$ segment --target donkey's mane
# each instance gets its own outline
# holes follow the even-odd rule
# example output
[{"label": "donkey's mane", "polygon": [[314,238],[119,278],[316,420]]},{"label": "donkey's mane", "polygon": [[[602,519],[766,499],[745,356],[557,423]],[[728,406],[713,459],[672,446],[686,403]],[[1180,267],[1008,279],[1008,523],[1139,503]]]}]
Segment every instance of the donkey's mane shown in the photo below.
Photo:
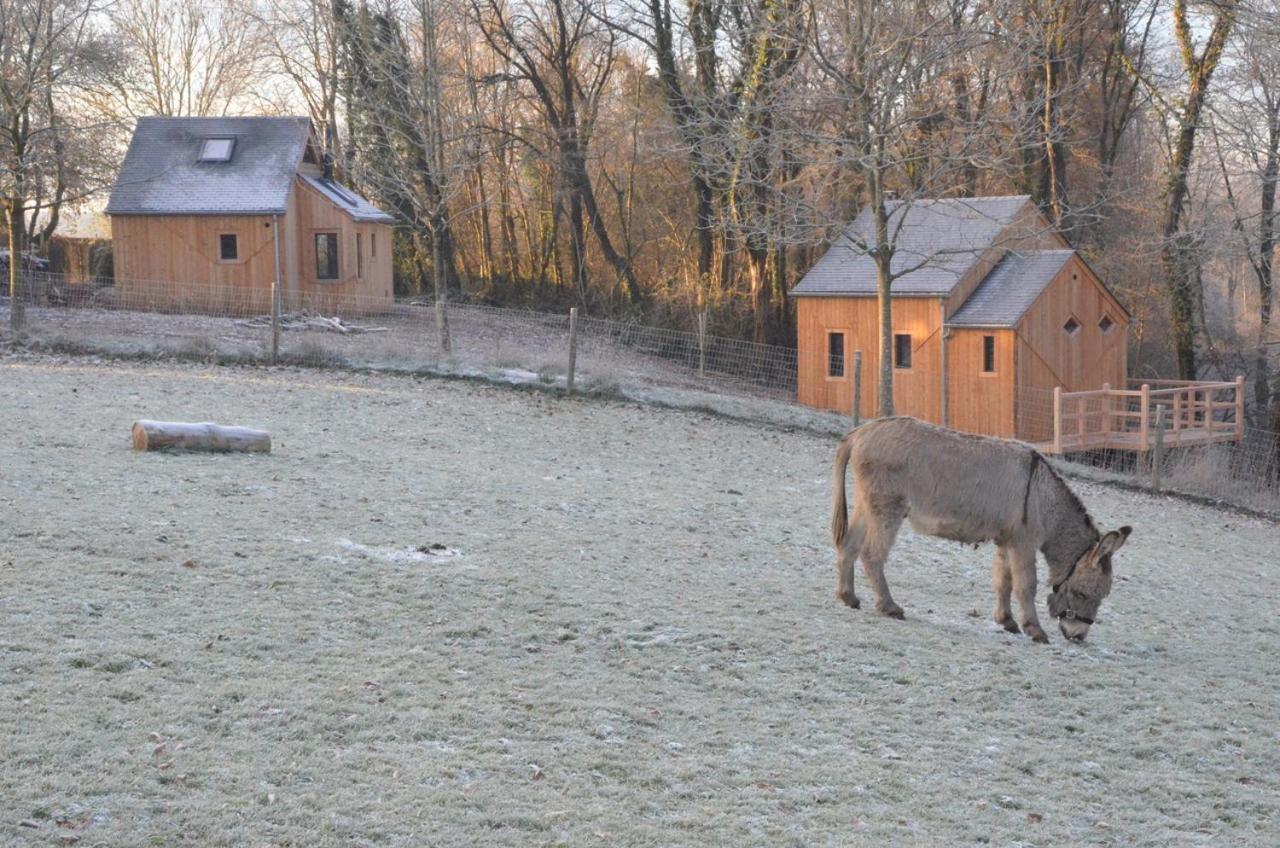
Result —
[{"label": "donkey's mane", "polygon": [[1076,494],[1065,482],[1057,472],[1048,462],[1043,455],[1037,451],[1036,453],[1040,460],[1039,464],[1047,470],[1051,478],[1056,484],[1057,489],[1067,500],[1078,514],[1082,516],[1090,528],[1096,531],[1096,527],[1086,508]]}]

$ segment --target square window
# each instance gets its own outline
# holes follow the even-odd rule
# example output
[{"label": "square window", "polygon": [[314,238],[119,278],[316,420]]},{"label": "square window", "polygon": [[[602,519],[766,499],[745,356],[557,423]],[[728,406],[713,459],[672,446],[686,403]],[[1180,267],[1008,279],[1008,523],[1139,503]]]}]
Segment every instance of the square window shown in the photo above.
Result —
[{"label": "square window", "polygon": [[199,158],[200,162],[225,162],[230,160],[234,148],[235,138],[209,138],[204,140]]},{"label": "square window", "polygon": [[1071,317],[1064,323],[1063,328],[1068,335],[1074,337],[1079,332],[1081,324],[1073,317]]},{"label": "square window", "polygon": [[1114,322],[1110,317],[1110,316],[1104,313],[1099,320],[1098,325],[1099,328],[1104,334],[1109,332],[1114,327]]},{"label": "square window", "polygon": [[316,279],[321,280],[337,280],[339,276],[338,245],[338,235],[335,231],[315,234],[316,272]]},{"label": "square window", "polygon": [[991,335],[983,335],[983,349],[982,354],[983,360],[982,371],[985,373],[995,373],[995,337]]},{"label": "square window", "polygon": [[894,334],[894,367],[900,369],[911,369],[912,342],[912,337],[908,334]]},{"label": "square window", "polygon": [[238,258],[238,242],[237,235],[232,233],[224,233],[219,235],[219,257],[220,261],[236,261]]},{"label": "square window", "polygon": [[841,332],[828,332],[828,377],[835,378],[842,378],[845,373],[845,334]]}]

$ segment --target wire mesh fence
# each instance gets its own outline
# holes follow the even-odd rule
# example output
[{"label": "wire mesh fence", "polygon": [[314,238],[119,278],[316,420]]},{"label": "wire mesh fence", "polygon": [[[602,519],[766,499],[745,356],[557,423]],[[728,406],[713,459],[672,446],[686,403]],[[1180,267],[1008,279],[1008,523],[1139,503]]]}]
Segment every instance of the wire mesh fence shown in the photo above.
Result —
[{"label": "wire mesh fence", "polygon": [[[31,349],[148,359],[169,358],[225,363],[278,364],[481,375],[512,382],[565,386],[569,378],[570,315],[451,302],[443,308],[429,300],[396,300],[344,284],[304,291],[281,291],[279,319],[273,320],[271,288],[124,280],[73,282],[54,274],[32,271],[24,275],[21,343]],[[1230,404],[1184,404],[1161,423],[1170,444],[1156,459],[1151,450],[1087,449],[1087,441],[1106,428],[1130,434],[1141,424],[1141,412],[1130,398],[1081,397],[1064,417],[1050,391],[1023,388],[1016,391],[1014,436],[1033,443],[1050,443],[1057,428],[1076,428],[1084,442],[1064,459],[1106,474],[1280,515],[1280,433],[1245,427],[1238,443],[1180,447],[1171,428],[1203,425],[1205,415],[1227,427]],[[799,371],[828,373],[829,351],[781,347],[624,321],[578,315],[575,328],[575,385],[583,390],[608,392],[637,387],[685,390],[796,404]],[[0,339],[13,339],[10,298],[0,295]],[[1170,403],[1176,394],[1159,385],[1152,394]],[[840,407],[856,394],[844,387]],[[851,365],[840,373],[841,380],[852,381]]]}]

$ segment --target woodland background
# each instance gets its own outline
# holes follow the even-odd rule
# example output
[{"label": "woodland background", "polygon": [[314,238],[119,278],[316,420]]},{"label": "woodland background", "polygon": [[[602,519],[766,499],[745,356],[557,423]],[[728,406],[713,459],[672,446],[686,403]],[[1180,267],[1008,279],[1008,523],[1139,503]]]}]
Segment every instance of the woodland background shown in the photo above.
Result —
[{"label": "woodland background", "polygon": [[715,333],[786,345],[796,341],[787,292],[860,209],[939,196],[1029,193],[1132,310],[1131,369],[1136,375],[1226,378],[1248,374],[1252,423],[1280,430],[1280,332],[1272,326],[1277,182],[1280,177],[1280,2],[1274,0],[585,0],[0,0],[0,191],[11,250],[44,253],[68,214],[103,205],[138,115],[306,114],[311,117],[340,177],[399,215],[397,290],[548,309],[577,305],[592,313],[690,329],[704,310]]}]

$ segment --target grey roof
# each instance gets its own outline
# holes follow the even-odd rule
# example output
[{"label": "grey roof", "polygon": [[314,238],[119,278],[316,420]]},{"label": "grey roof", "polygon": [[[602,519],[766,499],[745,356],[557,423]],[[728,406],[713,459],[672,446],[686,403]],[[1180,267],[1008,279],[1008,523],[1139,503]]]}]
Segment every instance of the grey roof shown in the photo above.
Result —
[{"label": "grey roof", "polygon": [[[1030,200],[1026,195],[1013,196],[900,201],[890,204],[890,234],[897,226],[896,249],[892,267],[895,272],[921,265],[893,282],[894,295],[946,295],[986,249],[990,247]],[[793,289],[792,294],[802,296],[841,295],[874,295],[876,291],[876,267],[873,259],[856,248],[855,238],[871,239],[874,235],[870,210],[864,209],[846,231]]]},{"label": "grey roof", "polygon": [[348,188],[314,175],[304,173],[299,175],[304,181],[358,221],[367,222],[394,223],[396,218],[379,209],[369,201]]},{"label": "grey roof", "polygon": [[[146,117],[139,119],[106,210],[110,215],[197,215],[284,214],[294,175],[301,161],[310,131],[309,119],[302,117],[259,117],[191,118]],[[201,148],[206,138],[231,137],[236,141],[229,162],[198,162]]]},{"label": "grey roof", "polygon": [[956,326],[1005,327],[1015,326],[1025,313],[1076,252],[1070,249],[1008,253],[988,275],[947,323]]}]

